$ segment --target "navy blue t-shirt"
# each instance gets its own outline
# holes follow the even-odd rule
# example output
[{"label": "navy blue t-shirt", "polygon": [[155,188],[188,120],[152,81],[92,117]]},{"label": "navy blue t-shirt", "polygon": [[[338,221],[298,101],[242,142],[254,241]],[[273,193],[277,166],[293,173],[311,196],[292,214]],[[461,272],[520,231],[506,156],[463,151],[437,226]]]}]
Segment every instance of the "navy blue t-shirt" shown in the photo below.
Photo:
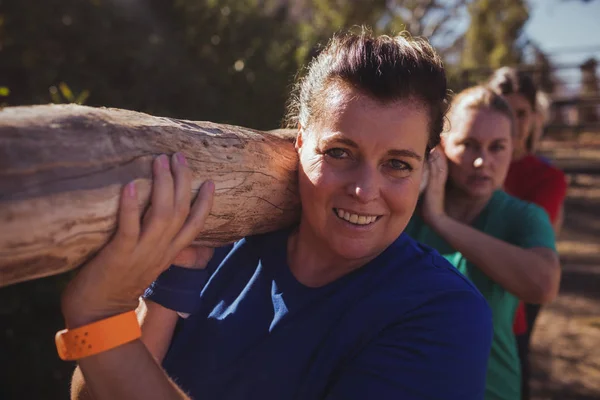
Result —
[{"label": "navy blue t-shirt", "polygon": [[191,288],[195,271],[172,267],[148,290],[146,297],[175,310],[193,313],[188,318],[180,320],[163,366],[170,377],[194,399],[424,399],[465,400],[483,399],[487,364],[492,338],[492,318],[488,305],[477,289],[436,252],[417,243],[404,234],[375,259],[359,269],[323,287],[309,288],[298,282],[287,265],[287,241],[289,230],[243,239],[233,247],[217,251],[205,274],[211,274],[204,287]]}]

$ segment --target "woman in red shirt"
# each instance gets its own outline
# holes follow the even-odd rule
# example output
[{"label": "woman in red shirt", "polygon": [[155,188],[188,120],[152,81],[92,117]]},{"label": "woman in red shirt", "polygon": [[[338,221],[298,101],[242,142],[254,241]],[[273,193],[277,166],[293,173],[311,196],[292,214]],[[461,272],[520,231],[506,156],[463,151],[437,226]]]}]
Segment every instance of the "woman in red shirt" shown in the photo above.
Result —
[{"label": "woman in red shirt", "polygon": [[[537,88],[530,76],[513,68],[504,67],[495,71],[487,83],[490,88],[505,98],[512,108],[516,118],[518,131],[513,144],[513,159],[503,187],[506,192],[518,198],[538,205],[546,210],[554,227],[555,233],[559,231],[562,220],[563,203],[566,195],[567,185],[564,173],[533,153],[533,133],[536,122],[540,122],[538,117]],[[529,364],[528,359],[530,339],[534,324],[540,309],[540,305],[534,304],[527,304],[517,312],[515,320],[515,332],[519,346],[519,354],[521,359],[522,375],[522,400],[529,400]]]}]

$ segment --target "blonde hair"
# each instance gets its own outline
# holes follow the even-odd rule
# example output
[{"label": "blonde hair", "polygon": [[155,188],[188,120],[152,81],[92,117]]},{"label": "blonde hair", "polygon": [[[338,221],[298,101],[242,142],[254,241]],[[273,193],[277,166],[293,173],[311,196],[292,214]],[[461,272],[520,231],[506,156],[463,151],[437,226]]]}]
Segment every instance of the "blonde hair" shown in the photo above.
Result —
[{"label": "blonde hair", "polygon": [[[517,130],[514,114],[509,104],[498,94],[489,88],[484,86],[479,85],[464,90],[453,98],[448,115],[450,120],[457,112],[465,110],[472,110],[487,109],[498,112],[505,116],[510,120],[511,132],[511,137],[515,137]],[[448,132],[447,128],[444,132]]]},{"label": "blonde hair", "polygon": [[540,122],[544,125],[548,123],[550,119],[550,114],[551,100],[550,96],[546,93],[538,90],[536,97],[536,113],[540,114],[542,121]]}]

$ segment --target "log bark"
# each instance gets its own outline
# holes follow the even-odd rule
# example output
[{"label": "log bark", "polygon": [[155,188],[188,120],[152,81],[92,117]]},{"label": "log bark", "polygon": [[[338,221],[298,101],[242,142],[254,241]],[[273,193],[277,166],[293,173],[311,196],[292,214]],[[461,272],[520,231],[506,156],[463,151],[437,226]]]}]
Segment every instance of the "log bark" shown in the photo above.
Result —
[{"label": "log bark", "polygon": [[273,134],[229,125],[164,118],[125,110],[67,105],[44,105],[24,107],[9,107],[0,111],[0,286],[59,273],[75,268],[95,254],[110,238],[116,227],[116,218],[120,192],[124,184],[136,179],[142,209],[148,207],[151,189],[151,164],[154,157],[162,153],[171,154],[177,151],[184,153],[193,172],[193,192],[207,179],[214,180],[216,188],[214,206],[205,229],[198,241],[206,245],[217,246],[229,243],[248,235],[262,233],[289,226],[298,220],[300,207],[297,191],[297,155],[293,147],[292,133],[279,130]]}]

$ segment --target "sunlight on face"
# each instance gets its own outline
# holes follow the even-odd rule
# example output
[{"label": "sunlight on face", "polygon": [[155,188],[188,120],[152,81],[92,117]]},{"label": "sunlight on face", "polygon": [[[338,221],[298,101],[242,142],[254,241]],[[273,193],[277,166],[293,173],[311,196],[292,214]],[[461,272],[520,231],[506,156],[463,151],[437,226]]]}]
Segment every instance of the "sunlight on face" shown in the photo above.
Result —
[{"label": "sunlight on face", "polygon": [[403,231],[412,215],[417,201],[428,135],[428,115],[418,102],[406,100],[384,105],[351,89],[336,89],[332,88],[324,118],[301,130],[297,142],[300,159],[299,184],[303,210],[301,224],[307,226],[316,242],[335,255],[347,259],[359,259],[376,255],[390,245]]},{"label": "sunlight on face", "polygon": [[450,117],[451,131],[443,135],[442,144],[448,160],[449,179],[452,185],[472,197],[487,197],[502,186],[510,165],[512,152],[511,129],[511,122],[509,118],[499,112],[485,108],[477,109],[463,108],[454,111]]}]

